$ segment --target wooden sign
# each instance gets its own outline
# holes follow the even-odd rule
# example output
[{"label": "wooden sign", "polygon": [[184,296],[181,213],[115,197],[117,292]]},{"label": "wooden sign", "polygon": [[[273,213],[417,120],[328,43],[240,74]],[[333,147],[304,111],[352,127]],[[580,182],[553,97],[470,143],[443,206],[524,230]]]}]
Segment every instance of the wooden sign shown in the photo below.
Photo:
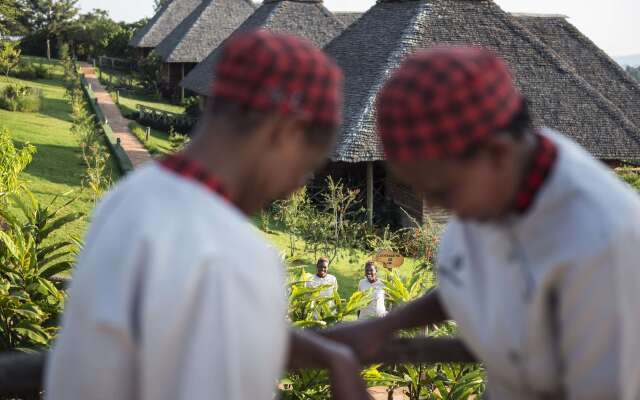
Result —
[{"label": "wooden sign", "polygon": [[389,269],[396,268],[400,267],[404,261],[404,257],[397,253],[390,251],[381,251],[375,255],[374,260]]}]

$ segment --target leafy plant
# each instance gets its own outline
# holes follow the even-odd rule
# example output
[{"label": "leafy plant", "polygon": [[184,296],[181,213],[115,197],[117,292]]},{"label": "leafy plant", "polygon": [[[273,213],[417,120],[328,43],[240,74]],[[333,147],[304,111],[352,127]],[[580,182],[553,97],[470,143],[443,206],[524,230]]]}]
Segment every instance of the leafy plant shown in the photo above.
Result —
[{"label": "leafy plant", "polygon": [[39,94],[38,90],[24,86],[15,84],[17,85],[9,85],[4,88],[0,94],[0,108],[3,108],[9,111],[34,112],[39,111],[41,104],[40,94]]},{"label": "leafy plant", "polygon": [[189,144],[191,140],[189,136],[181,134],[176,131],[173,126],[171,126],[168,133],[171,146],[172,152],[178,152],[182,150]]},{"label": "leafy plant", "polygon": [[62,213],[74,200],[67,201],[61,205],[56,205],[58,196],[46,205],[42,204],[28,191],[21,195],[12,195],[11,207],[21,214],[13,213],[9,208],[0,210],[0,216],[4,221],[3,228],[0,232],[0,350],[31,348],[48,345],[54,337],[58,329],[56,324],[64,304],[64,293],[54,276],[68,272],[72,267],[70,259],[75,252],[76,241],[68,240],[48,240],[61,228],[81,218],[82,213]]},{"label": "leafy plant", "polygon": [[6,77],[8,77],[10,73],[15,67],[19,65],[21,58],[21,51],[17,43],[9,41],[0,41],[0,68]]},{"label": "leafy plant", "polygon": [[20,149],[16,148],[11,137],[10,132],[6,129],[0,127],[0,209],[7,208],[8,199],[8,195],[14,194],[25,187],[19,178],[20,173],[27,167],[36,151],[34,146],[27,144]]}]

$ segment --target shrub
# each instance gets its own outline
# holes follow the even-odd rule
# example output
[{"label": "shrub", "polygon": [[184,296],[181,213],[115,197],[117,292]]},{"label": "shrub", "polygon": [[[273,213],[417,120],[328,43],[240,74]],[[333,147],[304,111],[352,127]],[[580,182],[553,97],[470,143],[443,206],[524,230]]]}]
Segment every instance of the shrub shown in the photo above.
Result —
[{"label": "shrub", "polygon": [[24,187],[19,178],[22,171],[27,167],[36,151],[34,146],[27,144],[20,149],[16,148],[12,139],[10,133],[7,129],[0,129],[0,209],[7,207],[7,196],[8,196],[16,193]]},{"label": "shrub", "polygon": [[25,349],[50,345],[58,329],[57,322],[64,305],[64,293],[59,285],[53,278],[57,275],[69,271],[72,265],[68,258],[74,254],[77,241],[66,239],[45,242],[51,235],[64,226],[81,218],[82,214],[72,213],[60,216],[63,209],[73,201],[69,201],[55,209],[53,205],[55,201],[44,207],[28,192],[23,196],[14,196],[12,206],[23,215],[14,214],[7,209],[0,210],[0,216],[5,222],[5,228],[0,233],[0,321],[0,350]]},{"label": "shrub", "polygon": [[18,85],[7,85],[0,94],[0,107],[10,111],[32,112],[36,112],[40,110],[41,103],[40,94],[38,90],[24,86]]},{"label": "shrub", "polygon": [[199,118],[199,117],[201,113],[200,105],[200,101],[198,97],[193,96],[189,97],[188,97],[184,100],[183,105],[185,108],[185,114],[186,114],[191,117],[195,118]]}]

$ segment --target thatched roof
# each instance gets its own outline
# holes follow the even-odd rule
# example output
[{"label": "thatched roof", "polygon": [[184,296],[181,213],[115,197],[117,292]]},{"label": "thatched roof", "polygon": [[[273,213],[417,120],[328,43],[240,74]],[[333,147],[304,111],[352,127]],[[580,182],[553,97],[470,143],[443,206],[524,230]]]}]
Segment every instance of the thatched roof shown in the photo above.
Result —
[{"label": "thatched roof", "polygon": [[605,159],[640,160],[640,131],[618,108],[582,78],[554,52],[490,0],[379,0],[376,4],[326,47],[327,52],[335,58],[345,71],[345,123],[341,130],[337,148],[332,158],[338,161],[354,162],[380,160],[384,158],[375,128],[374,102],[377,91],[393,69],[397,67],[403,58],[417,49],[439,43],[464,44],[470,43],[491,48],[507,61],[514,73],[518,86],[529,99],[537,123],[558,129],[584,146],[596,156]]},{"label": "thatched roof", "polygon": [[205,0],[170,33],[154,50],[166,63],[199,63],[217,47],[255,11],[255,5],[249,0]]},{"label": "thatched roof", "polygon": [[512,14],[517,21],[540,39],[570,65],[573,69],[578,74],[622,111],[640,129],[640,84],[634,79],[617,63],[587,37],[568,21],[566,16],[560,15],[528,14]]},{"label": "thatched roof", "polygon": [[364,13],[360,12],[334,12],[334,16],[343,23],[346,27],[350,25],[358,19]]},{"label": "thatched roof", "polygon": [[166,37],[188,16],[202,3],[202,0],[173,0],[159,9],[153,17],[148,21],[146,25],[138,30],[128,44],[133,47],[146,48],[154,48]]},{"label": "thatched roof", "polygon": [[[235,32],[253,29],[264,28],[279,32],[296,35],[307,39],[322,47],[344,30],[344,24],[340,21],[328,10],[324,7],[321,0],[266,0]],[[213,77],[212,73],[221,48],[218,47],[202,62],[195,67],[185,78],[181,83],[184,88],[205,96],[209,94]]]}]

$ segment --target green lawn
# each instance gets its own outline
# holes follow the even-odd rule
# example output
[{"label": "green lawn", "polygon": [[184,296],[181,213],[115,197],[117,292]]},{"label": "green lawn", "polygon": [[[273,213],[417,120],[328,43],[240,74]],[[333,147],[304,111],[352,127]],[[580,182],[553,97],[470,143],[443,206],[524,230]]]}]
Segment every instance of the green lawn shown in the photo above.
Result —
[{"label": "green lawn", "polygon": [[145,135],[146,127],[145,127],[134,121],[133,121],[128,125],[131,130],[149,151],[152,155],[161,154],[168,154],[172,151],[168,133],[152,128],[150,131],[150,136],[148,141],[145,141]]},{"label": "green lawn", "polygon": [[[28,142],[38,148],[32,162],[23,174],[23,178],[28,182],[28,186],[40,201],[49,202],[55,195],[66,194],[65,198],[79,197],[68,210],[88,214],[93,206],[90,194],[82,188],[82,178],[84,169],[76,139],[70,131],[70,107],[64,98],[64,88],[62,82],[62,68],[58,64],[51,68],[56,72],[51,80],[28,81],[9,78],[10,83],[17,83],[42,89],[43,93],[42,110],[37,113],[10,112],[0,109],[0,126],[10,129],[17,146]],[[64,228],[59,234],[68,237],[72,235],[82,236],[86,228],[87,217]],[[113,181],[118,180],[115,166],[111,165]],[[25,58],[30,61],[48,63],[45,59]],[[0,86],[8,83],[6,78],[0,78]]]},{"label": "green lawn", "polygon": [[[170,103],[170,102],[155,95],[137,93],[133,91],[125,90],[119,92],[119,106],[124,115],[137,111],[137,105],[141,104],[145,106],[154,108],[165,111],[176,113],[183,113],[185,110],[183,106]],[[104,71],[102,73],[103,82],[109,82],[110,76],[113,83],[117,84],[119,80],[117,73],[112,73]],[[113,90],[111,94],[115,101],[115,93]]]}]

